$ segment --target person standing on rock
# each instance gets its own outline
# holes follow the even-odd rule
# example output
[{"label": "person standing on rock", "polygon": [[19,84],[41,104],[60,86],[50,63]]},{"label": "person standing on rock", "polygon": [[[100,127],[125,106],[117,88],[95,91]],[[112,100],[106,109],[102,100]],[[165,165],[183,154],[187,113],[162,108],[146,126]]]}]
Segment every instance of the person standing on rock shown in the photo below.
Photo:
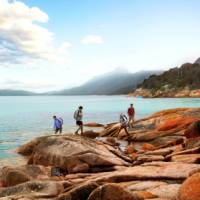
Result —
[{"label": "person standing on rock", "polygon": [[79,130],[81,131],[81,136],[83,133],[83,120],[82,122],[83,114],[83,108],[84,107],[80,106],[79,107],[74,113],[74,119],[76,120],[76,124],[78,127],[78,128],[75,132],[75,134],[78,134]]},{"label": "person standing on rock", "polygon": [[133,125],[135,114],[135,110],[132,103],[131,105],[130,103],[130,107],[128,109],[127,113],[129,118],[128,121],[128,125],[129,127],[133,127]]},{"label": "person standing on rock", "polygon": [[55,116],[53,116],[54,122],[54,130],[56,135],[59,131],[60,135],[62,132],[63,121],[62,118],[59,118],[59,119]]},{"label": "person standing on rock", "polygon": [[127,129],[128,121],[127,116],[126,115],[121,113],[120,116],[120,127],[118,131],[117,136],[118,138],[118,136],[122,129],[123,131],[123,128],[128,137],[129,140],[130,136],[130,135]]}]

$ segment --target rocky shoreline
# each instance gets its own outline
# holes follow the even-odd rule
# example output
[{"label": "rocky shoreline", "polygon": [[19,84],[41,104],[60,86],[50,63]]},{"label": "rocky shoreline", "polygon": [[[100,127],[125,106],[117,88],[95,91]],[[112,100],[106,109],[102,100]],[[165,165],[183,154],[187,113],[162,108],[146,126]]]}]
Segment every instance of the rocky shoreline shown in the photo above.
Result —
[{"label": "rocky shoreline", "polygon": [[[198,120],[200,119],[200,108],[180,108],[176,109],[166,110],[154,114],[146,118],[136,121],[130,132],[131,137],[127,138],[126,133],[122,130],[117,138],[116,136],[120,125],[118,123],[105,125],[102,132],[86,131],[82,137],[68,134],[43,136],[35,139],[17,149],[17,152],[25,157],[27,161],[27,165],[11,166],[3,166],[0,170],[0,199],[5,200],[31,200],[35,199],[42,200],[48,199],[57,200],[158,200],[200,200],[200,136]],[[88,126],[101,126],[103,125],[90,123]]]},{"label": "rocky shoreline", "polygon": [[200,96],[200,89],[192,90],[191,90],[188,88],[187,87],[182,89],[170,88],[168,88],[167,86],[157,90],[149,89],[139,88],[134,91],[134,92],[129,94],[129,96],[131,96],[138,97],[138,96],[146,98],[199,98]]}]

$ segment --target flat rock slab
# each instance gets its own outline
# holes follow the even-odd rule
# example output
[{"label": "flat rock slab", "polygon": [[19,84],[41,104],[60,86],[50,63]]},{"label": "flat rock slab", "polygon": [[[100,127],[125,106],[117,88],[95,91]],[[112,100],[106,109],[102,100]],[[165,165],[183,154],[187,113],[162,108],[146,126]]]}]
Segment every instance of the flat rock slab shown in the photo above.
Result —
[{"label": "flat rock slab", "polygon": [[163,161],[164,159],[165,158],[161,155],[141,155],[137,157],[137,161],[146,162],[159,161]]},{"label": "flat rock slab", "polygon": [[179,189],[181,185],[182,184],[168,184],[166,185],[161,185],[152,189],[147,190],[147,191],[160,198],[164,198],[171,199],[175,200],[178,194]]},{"label": "flat rock slab", "polygon": [[[30,154],[29,164],[38,164],[46,166],[54,166],[59,167],[68,171],[68,173],[87,172],[94,168],[100,168],[102,169],[114,166],[127,166],[130,164],[123,159],[122,160],[123,155],[120,156],[121,152],[116,153],[116,149],[101,142],[90,139],[85,137],[70,135],[61,135],[57,136],[53,135],[51,136],[41,137],[37,142],[33,141],[31,142],[36,145],[27,144],[21,147],[26,153],[26,145],[29,150]],[[20,150],[19,148],[19,152],[24,153]]]},{"label": "flat rock slab", "polygon": [[122,184],[124,187],[130,191],[144,191],[150,189],[157,188],[159,186],[167,185],[167,183],[166,182],[158,181],[138,181],[136,182],[128,182],[123,184],[122,182]]},{"label": "flat rock slab", "polygon": [[162,179],[177,180],[182,180],[187,178],[193,171],[197,171],[200,170],[200,165],[196,164],[192,164],[171,162],[154,162],[150,163],[146,163],[142,165],[133,167],[129,167],[126,169],[109,173],[104,173],[101,177],[101,173],[99,176],[96,180],[96,181],[105,182],[122,182],[136,180],[147,180],[145,179],[154,180]]},{"label": "flat rock slab", "polygon": [[183,155],[180,155],[172,156],[171,160],[175,162],[191,163],[200,163],[200,154],[187,154]]}]

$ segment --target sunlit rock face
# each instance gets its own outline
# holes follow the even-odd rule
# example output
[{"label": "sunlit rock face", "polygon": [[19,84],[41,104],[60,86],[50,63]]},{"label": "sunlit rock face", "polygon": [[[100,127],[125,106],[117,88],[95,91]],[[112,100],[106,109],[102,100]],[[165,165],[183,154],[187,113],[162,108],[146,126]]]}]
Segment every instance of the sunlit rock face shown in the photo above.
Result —
[{"label": "sunlit rock face", "polygon": [[[30,157],[28,163],[31,164],[36,164],[48,166],[52,166],[59,167],[63,169],[67,170],[68,173],[88,172],[96,168],[104,168],[118,166],[128,166],[129,164],[119,156],[118,156],[111,152],[115,150],[113,149],[115,148],[109,147],[101,142],[95,141],[86,137],[67,135],[56,136],[54,135],[40,138],[27,144],[18,150],[19,152],[23,154],[23,152],[27,153],[27,149],[31,152]],[[30,151],[30,145],[32,149]]]},{"label": "sunlit rock face", "polygon": [[20,147],[17,151],[25,157],[27,164],[16,166],[5,166],[0,169],[0,195],[1,199],[30,200],[36,199],[45,200],[49,199],[58,200],[119,200],[144,200],[148,199],[163,200],[199,200],[200,145],[199,128],[200,108],[176,108],[178,109],[163,110],[143,119],[134,122],[133,127],[129,129],[130,136],[127,136],[124,130],[119,131],[121,127],[119,123],[104,125],[98,132],[88,131],[83,136],[65,135],[50,135],[37,138]]}]

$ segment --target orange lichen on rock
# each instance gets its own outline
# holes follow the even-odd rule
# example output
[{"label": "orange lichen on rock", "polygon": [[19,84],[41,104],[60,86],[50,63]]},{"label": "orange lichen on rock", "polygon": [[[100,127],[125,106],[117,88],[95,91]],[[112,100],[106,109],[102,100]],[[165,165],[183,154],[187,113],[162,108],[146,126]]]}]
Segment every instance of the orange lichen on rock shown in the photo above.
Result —
[{"label": "orange lichen on rock", "polygon": [[127,146],[127,148],[125,150],[126,155],[127,154],[131,154],[136,152],[137,151],[134,147],[133,145],[131,145]]},{"label": "orange lichen on rock", "polygon": [[138,196],[144,199],[149,199],[156,198],[158,197],[150,192],[146,191],[138,191],[137,194]]},{"label": "orange lichen on rock", "polygon": [[141,149],[144,151],[149,151],[154,150],[157,148],[153,145],[148,143],[145,143],[143,144]]},{"label": "orange lichen on rock", "polygon": [[183,111],[183,112],[189,110],[189,108],[177,108],[173,109],[168,109],[157,112],[152,115],[152,117],[160,117],[166,115],[172,114]]},{"label": "orange lichen on rock", "polygon": [[131,153],[133,154],[129,154],[129,155],[132,159],[133,160],[137,159],[138,155],[137,153]]},{"label": "orange lichen on rock", "polygon": [[165,131],[179,127],[182,127],[183,128],[188,126],[197,120],[196,118],[190,117],[186,117],[180,116],[182,117],[178,117],[174,119],[171,119],[167,120],[156,128],[158,129],[156,130],[161,131]]},{"label": "orange lichen on rock", "polygon": [[194,174],[185,181],[180,188],[178,196],[178,200],[200,200],[200,173],[196,173]]}]

